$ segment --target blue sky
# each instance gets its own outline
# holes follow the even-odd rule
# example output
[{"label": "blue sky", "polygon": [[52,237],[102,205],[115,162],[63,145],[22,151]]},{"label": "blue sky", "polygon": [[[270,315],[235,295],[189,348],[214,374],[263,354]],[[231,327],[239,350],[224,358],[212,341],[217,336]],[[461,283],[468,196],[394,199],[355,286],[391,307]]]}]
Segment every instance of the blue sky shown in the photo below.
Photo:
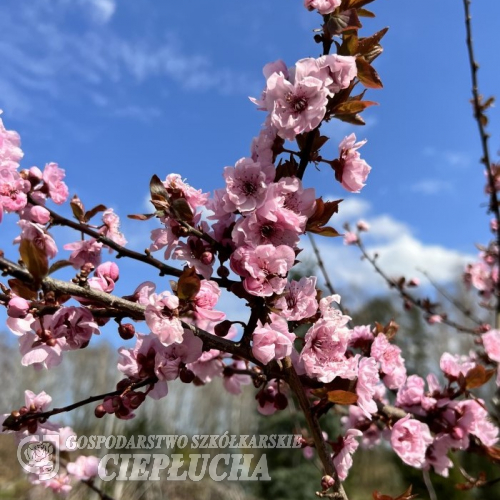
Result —
[{"label": "blue sky", "polygon": [[[247,98],[260,95],[264,82],[261,71],[265,63],[281,58],[291,66],[299,58],[319,55],[319,47],[312,40],[312,29],[319,26],[320,16],[305,11],[300,0],[205,1],[175,2],[152,0],[2,0],[0,7],[0,106],[6,126],[21,133],[24,153],[23,167],[56,161],[65,169],[71,193],[77,193],[88,207],[104,201],[124,218],[126,214],[144,212],[150,176],[178,172],[196,187],[208,191],[223,186],[222,168],[249,154],[249,145],[265,117]],[[378,18],[365,21],[365,35],[390,25],[384,44],[385,53],[375,62],[386,88],[366,94],[381,104],[365,112],[367,127],[354,129],[341,123],[327,125],[324,131],[333,138],[327,149],[333,158],[337,143],[353,130],[369,143],[360,151],[373,168],[366,187],[358,196],[347,196],[328,169],[307,171],[305,181],[326,197],[346,198],[336,225],[340,230],[342,221],[363,217],[374,225],[369,248],[379,249],[389,272],[416,275],[416,267],[424,268],[444,283],[453,277],[455,268],[476,253],[474,243],[486,243],[489,237],[479,141],[469,102],[471,90],[461,1],[453,0],[379,0],[370,5]],[[472,6],[481,90],[486,95],[497,93],[500,40],[495,35],[500,17],[500,2],[475,1]],[[360,266],[356,250],[344,247],[340,239],[320,242],[334,281],[359,287],[377,287],[381,284],[369,269]],[[124,220],[124,229],[132,247],[142,249],[149,245],[148,231],[154,224]],[[493,109],[490,128],[492,153],[500,148],[500,118]],[[1,226],[2,248],[8,247],[15,231],[8,223]]]}]

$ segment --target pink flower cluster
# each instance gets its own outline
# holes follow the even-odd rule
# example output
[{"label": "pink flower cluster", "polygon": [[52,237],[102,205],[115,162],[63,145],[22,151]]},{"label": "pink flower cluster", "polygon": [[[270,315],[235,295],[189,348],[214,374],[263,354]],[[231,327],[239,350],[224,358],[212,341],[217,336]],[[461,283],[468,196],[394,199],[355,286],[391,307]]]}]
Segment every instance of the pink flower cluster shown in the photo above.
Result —
[{"label": "pink flower cluster", "polygon": [[266,86],[260,99],[251,99],[259,108],[268,112],[270,117],[270,122],[276,129],[278,135],[284,139],[293,141],[297,135],[314,130],[321,122],[325,116],[328,99],[341,90],[347,88],[357,73],[355,58],[351,56],[340,56],[335,54],[323,56],[317,59],[309,58],[299,60],[293,68],[287,68],[283,61],[277,61],[266,65],[263,70],[266,81]]}]

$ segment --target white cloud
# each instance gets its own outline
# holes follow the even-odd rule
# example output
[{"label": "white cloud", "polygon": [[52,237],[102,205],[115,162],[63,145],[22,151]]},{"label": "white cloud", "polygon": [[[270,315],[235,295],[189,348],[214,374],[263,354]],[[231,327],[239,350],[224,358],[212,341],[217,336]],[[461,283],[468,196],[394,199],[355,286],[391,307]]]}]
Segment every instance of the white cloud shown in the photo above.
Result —
[{"label": "white cloud", "polygon": [[[6,42],[0,42],[0,57],[2,61],[2,71],[0,75],[0,106],[8,113],[15,113],[20,118],[37,114],[41,116],[53,111],[50,100],[88,102],[94,105],[130,115],[145,105],[131,101],[128,89],[156,78],[163,80],[165,88],[170,83],[189,91],[200,91],[213,90],[220,93],[236,92],[246,94],[254,85],[250,78],[230,69],[217,67],[211,59],[202,54],[189,51],[170,34],[164,34],[161,40],[145,34],[139,38],[119,32],[117,27],[109,23],[117,8],[116,0],[39,0],[29,5],[20,4],[19,9],[0,8],[0,29]],[[82,25],[74,31],[68,22],[68,17],[74,9],[83,7],[88,11],[90,19],[82,18]]]},{"label": "white cloud", "polygon": [[116,10],[116,4],[114,0],[83,0],[91,5],[93,12],[93,16],[96,21],[102,23],[107,23],[111,19],[114,14]]},{"label": "white cloud", "polygon": [[[365,201],[363,204],[348,202],[347,208],[354,215],[352,224],[361,214],[371,227],[369,233],[363,233],[365,247],[371,256],[378,254],[377,263],[390,278],[419,276],[419,269],[428,273],[433,280],[442,284],[450,283],[459,279],[465,264],[474,260],[474,255],[467,255],[440,245],[428,244],[417,239],[408,225],[387,214],[369,216],[370,207]],[[389,289],[383,278],[380,277],[366,260],[361,259],[361,253],[356,246],[345,246],[341,238],[325,238],[318,236],[315,239],[327,268],[328,273],[338,292],[349,296],[354,295],[364,296],[388,293]],[[313,255],[308,239],[304,239],[305,254]]]},{"label": "white cloud", "polygon": [[444,192],[449,192],[453,190],[452,183],[448,181],[444,181],[439,179],[422,179],[411,186],[412,191],[426,195],[430,195],[441,194]]}]

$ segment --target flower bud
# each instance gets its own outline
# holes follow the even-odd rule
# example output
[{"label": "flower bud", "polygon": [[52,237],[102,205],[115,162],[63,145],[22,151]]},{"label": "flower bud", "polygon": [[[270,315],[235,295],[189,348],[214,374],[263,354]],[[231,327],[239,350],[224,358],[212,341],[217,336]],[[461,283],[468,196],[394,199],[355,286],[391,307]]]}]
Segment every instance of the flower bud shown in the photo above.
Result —
[{"label": "flower bud", "polygon": [[32,221],[36,223],[42,224],[46,224],[50,219],[50,214],[48,210],[44,207],[37,205],[30,208],[30,216]]},{"label": "flower bud", "polygon": [[327,475],[324,475],[321,480],[321,484],[323,491],[325,491],[332,487],[335,483],[335,481],[331,476]]},{"label": "flower bud", "polygon": [[219,336],[220,337],[224,337],[228,334],[230,329],[232,325],[232,322],[228,320],[225,320],[215,325],[214,330],[215,335]]},{"label": "flower bud", "polygon": [[100,418],[104,417],[107,413],[102,404],[100,404],[95,408],[94,413],[96,418]]},{"label": "flower bud", "polygon": [[128,340],[132,339],[135,335],[135,326],[130,323],[126,323],[124,324],[120,324],[118,330],[120,337],[124,340]]},{"label": "flower bud", "polygon": [[217,274],[222,278],[226,278],[229,276],[230,272],[225,266],[221,265],[217,270]]},{"label": "flower bud", "polygon": [[13,296],[9,301],[7,308],[7,315],[12,318],[23,318],[27,315],[30,305],[27,300],[21,297]]},{"label": "flower bud", "polygon": [[206,265],[210,265],[213,262],[214,258],[213,254],[211,252],[207,251],[204,251],[200,259],[202,263]]},{"label": "flower bud", "polygon": [[187,384],[192,383],[195,378],[195,373],[185,367],[183,367],[180,371],[180,379],[182,382]]},{"label": "flower bud", "polygon": [[288,405],[288,398],[282,393],[277,393],[275,397],[274,404],[275,408],[278,410],[284,410]]}]

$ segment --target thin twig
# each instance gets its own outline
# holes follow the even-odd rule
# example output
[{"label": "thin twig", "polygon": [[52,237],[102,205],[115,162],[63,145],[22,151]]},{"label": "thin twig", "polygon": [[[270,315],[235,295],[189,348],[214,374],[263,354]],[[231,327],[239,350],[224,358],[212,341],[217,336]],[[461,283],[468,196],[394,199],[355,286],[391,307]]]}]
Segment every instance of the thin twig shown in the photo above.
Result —
[{"label": "thin twig", "polygon": [[[399,286],[380,268],[375,259],[369,255],[361,239],[358,234],[358,238],[355,244],[357,245],[365,259],[371,264],[374,269],[386,282],[390,288],[395,288],[401,297],[406,301],[417,307],[424,312],[428,313],[423,306],[421,300],[414,297]],[[461,325],[441,315],[442,323],[454,328],[459,332],[474,335],[478,335],[478,330]]]},{"label": "thin twig", "polygon": [[[489,135],[485,129],[487,121],[481,101],[481,97],[479,91],[478,79],[477,75],[479,67],[474,54],[470,8],[471,0],[463,0],[465,18],[466,34],[466,41],[468,52],[472,83],[472,89],[474,112],[474,116],[478,126],[483,156],[481,161],[485,166],[487,172],[490,195],[490,212],[493,212],[497,223],[496,235],[497,249],[497,264],[500,270],[500,210],[490,156],[488,144]],[[500,280],[497,280],[496,289],[496,294],[497,298],[496,309],[495,328],[500,328]]]},{"label": "thin twig", "polygon": [[421,273],[424,274],[433,287],[447,300],[457,309],[461,312],[468,318],[472,321],[479,325],[485,324],[484,322],[477,318],[473,315],[471,310],[464,307],[464,305],[449,295],[446,290],[435,282],[426,271],[420,270]]}]

